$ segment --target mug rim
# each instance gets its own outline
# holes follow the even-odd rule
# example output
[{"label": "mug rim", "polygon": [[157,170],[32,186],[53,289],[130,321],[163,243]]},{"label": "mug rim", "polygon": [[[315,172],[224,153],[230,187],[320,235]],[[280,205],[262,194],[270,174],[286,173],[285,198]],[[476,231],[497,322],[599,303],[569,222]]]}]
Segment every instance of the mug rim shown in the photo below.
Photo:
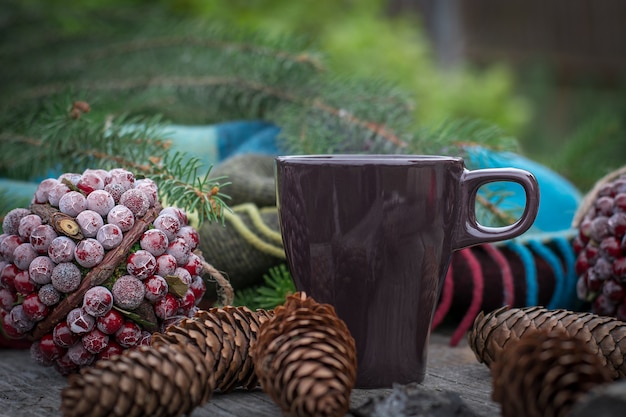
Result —
[{"label": "mug rim", "polygon": [[403,154],[310,154],[306,155],[284,155],[276,156],[275,160],[282,163],[317,164],[323,163],[324,164],[359,164],[378,163],[401,164],[407,164],[429,162],[463,162],[463,158],[455,156],[437,155]]}]

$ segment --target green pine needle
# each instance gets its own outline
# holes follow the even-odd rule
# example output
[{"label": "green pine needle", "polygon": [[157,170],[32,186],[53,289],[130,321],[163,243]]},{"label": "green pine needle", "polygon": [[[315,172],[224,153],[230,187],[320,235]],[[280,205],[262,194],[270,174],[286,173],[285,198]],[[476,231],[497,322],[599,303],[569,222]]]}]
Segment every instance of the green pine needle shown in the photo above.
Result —
[{"label": "green pine needle", "polygon": [[279,305],[283,304],[287,296],[294,293],[296,290],[290,273],[285,263],[270,269],[267,274],[263,275],[264,284],[259,286],[251,287],[237,291],[235,295],[233,305],[244,305],[252,309],[272,309]]}]

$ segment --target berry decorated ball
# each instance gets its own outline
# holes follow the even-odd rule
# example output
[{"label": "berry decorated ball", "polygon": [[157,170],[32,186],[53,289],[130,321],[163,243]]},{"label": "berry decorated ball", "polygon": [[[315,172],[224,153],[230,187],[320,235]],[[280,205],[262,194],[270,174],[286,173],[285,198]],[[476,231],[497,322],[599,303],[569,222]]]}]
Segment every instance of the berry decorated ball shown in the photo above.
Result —
[{"label": "berry decorated ball", "polygon": [[16,208],[4,217],[0,239],[0,319],[3,336],[31,341],[31,356],[42,365],[54,366],[63,374],[68,374],[127,349],[150,342],[151,334],[181,317],[194,315],[206,289],[202,275],[202,259],[194,252],[199,242],[197,231],[189,225],[185,211],[172,207],[162,208],[158,200],[156,183],[149,179],[136,179],[132,172],[120,168],[109,170],[87,170],[81,174],[64,174],[55,179],[46,179],[39,184],[29,208]]},{"label": "berry decorated ball", "polygon": [[593,312],[600,315],[617,317],[621,321],[626,321],[626,173],[601,185],[591,202],[579,226],[578,233],[573,242],[573,246],[577,257],[575,266],[578,277],[577,288],[578,297],[582,300],[590,302]]}]

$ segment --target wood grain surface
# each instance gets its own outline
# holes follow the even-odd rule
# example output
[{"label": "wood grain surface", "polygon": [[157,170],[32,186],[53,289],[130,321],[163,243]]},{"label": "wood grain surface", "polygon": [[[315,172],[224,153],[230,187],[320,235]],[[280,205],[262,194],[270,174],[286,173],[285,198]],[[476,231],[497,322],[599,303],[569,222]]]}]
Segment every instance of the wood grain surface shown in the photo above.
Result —
[{"label": "wood grain surface", "polygon": [[[65,378],[57,373],[54,369],[42,367],[30,359],[28,350],[0,350],[0,416],[23,417],[49,417],[62,416],[59,411],[61,391],[65,385]],[[488,368],[484,365],[477,362],[473,353],[464,341],[457,347],[448,346],[449,334],[433,333],[430,343],[427,374],[423,386],[432,389],[456,392],[472,411],[483,417],[495,417],[500,415],[499,406],[491,400],[491,380]],[[238,390],[225,395],[215,394],[208,403],[193,412],[192,417],[282,417],[279,408],[259,389],[251,391]],[[358,407],[373,397],[388,393],[391,389],[362,390],[358,389],[352,392],[351,407]]]}]

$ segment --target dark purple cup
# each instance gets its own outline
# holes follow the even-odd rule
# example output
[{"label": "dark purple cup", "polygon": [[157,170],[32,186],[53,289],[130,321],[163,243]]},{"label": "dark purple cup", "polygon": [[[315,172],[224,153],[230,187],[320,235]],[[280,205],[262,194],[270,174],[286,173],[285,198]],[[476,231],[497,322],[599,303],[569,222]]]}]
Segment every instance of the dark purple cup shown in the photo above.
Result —
[{"label": "dark purple cup", "polygon": [[[356,343],[358,359],[357,386],[362,388],[389,387],[394,383],[420,382],[424,380],[427,349],[432,318],[453,251],[473,245],[513,238],[525,232],[532,224],[538,211],[539,190],[535,177],[527,171],[511,168],[486,169],[470,171],[465,168],[462,158],[442,156],[374,155],[308,155],[276,157],[276,187],[281,231],[288,263],[297,288],[321,302],[333,305],[339,317],[345,321]],[[498,181],[510,181],[520,184],[525,189],[526,203],[523,213],[516,223],[503,227],[486,227],[477,222],[475,208],[477,191],[482,185]]]}]

